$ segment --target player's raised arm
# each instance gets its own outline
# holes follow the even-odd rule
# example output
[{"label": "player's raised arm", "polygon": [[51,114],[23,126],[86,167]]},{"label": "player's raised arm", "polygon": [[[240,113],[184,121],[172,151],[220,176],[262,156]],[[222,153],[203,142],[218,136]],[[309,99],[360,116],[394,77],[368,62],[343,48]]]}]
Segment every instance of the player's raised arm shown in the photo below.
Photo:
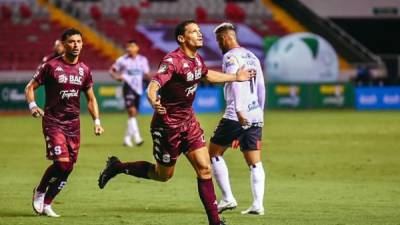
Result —
[{"label": "player's raised arm", "polygon": [[35,101],[35,96],[34,92],[40,85],[36,80],[32,79],[26,86],[25,90],[25,94],[27,102],[28,103],[31,114],[34,117],[39,117],[44,115],[44,114],[43,110],[38,107]]},{"label": "player's raised arm", "polygon": [[159,98],[157,95],[157,93],[160,88],[160,86],[158,82],[153,80],[150,83],[147,90],[147,97],[151,106],[152,106],[155,111],[159,114],[165,114],[166,112],[166,111],[165,107],[162,106]]},{"label": "player's raised arm", "polygon": [[94,121],[95,126],[94,131],[96,135],[101,135],[104,131],[103,127],[101,125],[99,117],[99,112],[97,100],[95,96],[93,91],[93,87],[89,87],[85,92],[85,95],[87,99],[88,109]]},{"label": "player's raised arm", "polygon": [[211,82],[212,83],[220,83],[224,82],[241,81],[247,81],[251,79],[251,78],[255,76],[255,71],[253,70],[244,69],[244,67],[242,67],[234,74],[228,74],[212,70],[208,70],[208,74],[206,76],[207,81]]}]

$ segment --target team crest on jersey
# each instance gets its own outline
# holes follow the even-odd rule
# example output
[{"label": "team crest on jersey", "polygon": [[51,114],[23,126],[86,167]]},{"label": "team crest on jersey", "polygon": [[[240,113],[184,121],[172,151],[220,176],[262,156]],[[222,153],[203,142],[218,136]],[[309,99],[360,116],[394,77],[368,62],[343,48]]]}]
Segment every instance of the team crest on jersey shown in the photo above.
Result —
[{"label": "team crest on jersey", "polygon": [[235,57],[233,56],[228,56],[226,62],[225,61],[225,66],[226,68],[237,64],[237,61]]},{"label": "team crest on jersey", "polygon": [[168,67],[168,65],[163,63],[164,64],[161,64],[157,72],[158,73],[165,73],[167,71]]},{"label": "team crest on jersey", "polygon": [[79,75],[82,76],[84,75],[84,69],[81,67],[79,67],[78,70]]},{"label": "team crest on jersey", "polygon": [[186,75],[187,77],[187,81],[193,81],[194,79],[194,74],[192,72],[188,72]]},{"label": "team crest on jersey", "polygon": [[57,66],[57,69],[56,67],[55,71],[60,72],[64,72],[64,71],[61,66]]},{"label": "team crest on jersey", "polygon": [[195,70],[195,78],[196,80],[201,78],[202,72],[201,74],[201,69],[199,68]]},{"label": "team crest on jersey", "polygon": [[58,79],[58,83],[67,83],[68,79],[68,77],[64,74],[60,74],[62,75],[59,75]]}]

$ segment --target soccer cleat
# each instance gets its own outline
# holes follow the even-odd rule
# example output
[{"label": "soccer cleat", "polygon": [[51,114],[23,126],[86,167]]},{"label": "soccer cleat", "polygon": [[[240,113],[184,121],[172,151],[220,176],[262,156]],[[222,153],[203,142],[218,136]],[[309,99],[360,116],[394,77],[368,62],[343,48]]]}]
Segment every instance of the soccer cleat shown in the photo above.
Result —
[{"label": "soccer cleat", "polygon": [[258,209],[257,209],[252,206],[253,207],[248,208],[247,210],[241,211],[241,214],[245,215],[243,214],[259,215],[263,215],[265,214],[264,209],[263,207],[262,207]]},{"label": "soccer cleat", "polygon": [[99,178],[98,179],[98,185],[100,189],[103,189],[109,180],[118,174],[117,170],[113,167],[116,163],[120,163],[120,161],[117,157],[113,156],[112,156],[110,157],[109,157],[106,163],[106,167],[104,169],[100,174]]},{"label": "soccer cleat", "polygon": [[43,212],[42,214],[49,217],[60,217],[60,215],[56,214],[53,210],[51,206],[52,205],[44,205]]},{"label": "soccer cleat", "polygon": [[226,210],[231,210],[236,208],[237,207],[237,203],[235,199],[231,200],[233,201],[228,201],[222,200],[218,203],[217,207],[218,209],[218,213],[220,213],[220,214]]},{"label": "soccer cleat", "polygon": [[36,190],[36,188],[34,188],[33,191],[32,203],[32,207],[35,213],[38,214],[42,214],[44,205],[44,201],[45,193],[42,193]]},{"label": "soccer cleat", "polygon": [[137,147],[139,147],[144,144],[144,141],[143,140],[137,143],[136,144]]},{"label": "soccer cleat", "polygon": [[127,147],[133,147],[133,144],[130,138],[131,137],[125,137],[124,140],[123,145]]}]

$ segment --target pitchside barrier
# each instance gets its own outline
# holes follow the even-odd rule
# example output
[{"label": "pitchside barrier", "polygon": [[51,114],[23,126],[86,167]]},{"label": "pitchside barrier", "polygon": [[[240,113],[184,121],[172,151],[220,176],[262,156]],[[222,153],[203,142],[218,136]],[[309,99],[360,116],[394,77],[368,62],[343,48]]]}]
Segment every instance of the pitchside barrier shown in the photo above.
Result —
[{"label": "pitchside barrier", "polygon": [[[400,110],[400,87],[359,87],[355,88],[351,83],[307,84],[286,84],[269,83],[267,89],[267,103],[266,108],[271,109],[308,109],[355,108],[358,110]],[[95,83],[94,90],[101,112],[119,112],[124,110],[124,105],[121,86],[115,84]],[[24,93],[25,83],[2,83],[0,86],[0,111],[16,111],[27,110],[27,106]],[[224,110],[225,104],[221,87],[208,87],[206,88],[198,88],[194,105],[195,111],[199,113],[220,112]],[[151,114],[153,111],[147,100],[145,95],[142,95],[140,106],[140,113],[145,114]],[[36,100],[38,104],[43,107],[45,95],[43,86],[36,91]],[[86,101],[83,95],[81,97],[81,108],[83,112],[87,111]]]},{"label": "pitchside barrier", "polygon": [[[94,90],[101,112],[116,112],[125,111],[122,91],[122,86],[114,84],[95,83]],[[26,83],[2,83],[0,86],[0,111],[15,111],[28,110],[28,107],[25,98],[24,90]],[[206,88],[198,88],[194,104],[195,111],[199,113],[206,113],[221,112],[224,107],[224,102],[222,88],[220,87],[208,87]],[[153,112],[152,108],[148,102],[145,94],[141,95],[140,108],[140,113],[145,114],[152,114]],[[45,99],[44,87],[39,87],[35,94],[36,94],[36,103],[43,108]],[[81,96],[81,112],[87,112],[87,107],[86,100],[83,94]]]}]

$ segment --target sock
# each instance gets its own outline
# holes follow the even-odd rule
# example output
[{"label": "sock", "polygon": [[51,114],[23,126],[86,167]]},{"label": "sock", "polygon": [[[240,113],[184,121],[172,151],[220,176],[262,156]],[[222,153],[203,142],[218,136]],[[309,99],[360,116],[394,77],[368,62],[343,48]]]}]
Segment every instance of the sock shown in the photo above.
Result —
[{"label": "sock", "polygon": [[49,182],[51,178],[56,176],[57,172],[57,170],[54,164],[51,164],[46,170],[42,177],[42,178],[36,190],[42,193],[45,193],[49,184]]},{"label": "sock", "polygon": [[199,195],[204,207],[208,217],[209,225],[219,225],[220,223],[220,219],[218,213],[216,197],[212,179],[203,179],[197,178],[198,184],[198,189]]},{"label": "sock", "polygon": [[251,174],[251,185],[253,197],[253,208],[254,208],[258,209],[263,208],[263,201],[265,185],[265,175],[264,170],[262,165],[262,161],[250,166]]},{"label": "sock", "polygon": [[140,134],[136,117],[130,117],[128,120],[128,128],[129,132],[134,138],[136,143],[138,143],[142,142],[142,138]]},{"label": "sock", "polygon": [[222,194],[222,199],[225,201],[229,202],[235,200],[233,195],[231,189],[229,178],[229,174],[228,169],[224,160],[222,156],[215,156],[217,157],[212,157],[212,167],[213,173],[219,187],[220,187]]},{"label": "sock", "polygon": [[52,205],[51,204],[53,200],[59,193],[63,188],[66,185],[69,174],[72,172],[73,167],[73,163],[69,162],[58,162],[54,163],[56,170],[56,172],[54,177],[52,177],[49,181],[48,189],[45,196],[44,200],[44,204],[48,205]]},{"label": "sock", "polygon": [[149,171],[151,170],[155,170],[155,165],[151,163],[144,161],[135,161],[137,162],[117,163],[115,165],[116,169],[117,167],[118,173],[123,173],[141,178],[150,179],[148,175]]}]

